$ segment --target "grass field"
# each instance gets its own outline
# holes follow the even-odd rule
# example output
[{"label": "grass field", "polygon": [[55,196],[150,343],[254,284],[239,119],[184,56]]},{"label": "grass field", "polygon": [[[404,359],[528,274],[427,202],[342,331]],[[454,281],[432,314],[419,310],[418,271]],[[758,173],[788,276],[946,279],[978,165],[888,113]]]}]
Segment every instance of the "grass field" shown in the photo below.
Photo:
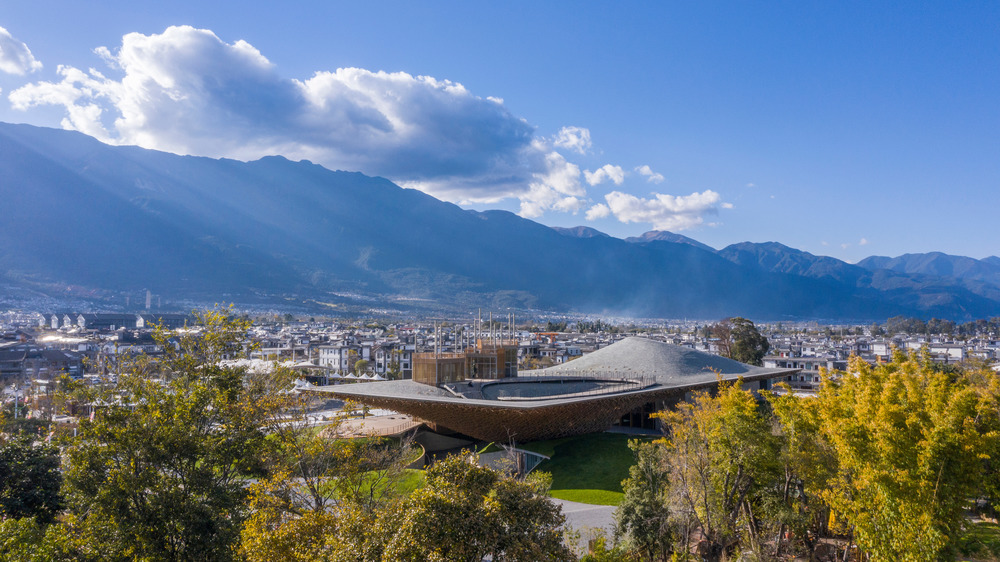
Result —
[{"label": "grass field", "polygon": [[979,522],[971,527],[965,535],[959,539],[958,548],[961,554],[973,560],[994,561],[1000,560],[1000,526],[995,523]]},{"label": "grass field", "polygon": [[598,505],[618,505],[623,497],[621,482],[628,477],[628,469],[634,462],[634,456],[626,444],[636,436],[610,433],[597,433],[585,435],[523,444],[522,448],[551,457],[535,469],[551,473],[553,479],[551,496],[560,499]]},{"label": "grass field", "polygon": [[403,474],[400,480],[395,483],[396,492],[402,495],[408,495],[418,488],[423,486],[425,478],[425,474],[423,470],[417,469],[406,469]]}]

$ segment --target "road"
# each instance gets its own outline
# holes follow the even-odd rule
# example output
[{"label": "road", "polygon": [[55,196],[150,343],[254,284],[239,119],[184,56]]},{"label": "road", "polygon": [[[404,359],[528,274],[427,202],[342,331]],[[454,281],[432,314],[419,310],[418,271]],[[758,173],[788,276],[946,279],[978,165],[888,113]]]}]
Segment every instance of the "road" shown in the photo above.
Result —
[{"label": "road", "polygon": [[552,501],[561,506],[566,519],[565,526],[579,532],[580,536],[575,549],[579,553],[586,553],[588,540],[595,537],[595,532],[599,529],[604,531],[604,535],[610,540],[613,536],[614,522],[613,516],[616,506],[593,505],[552,498]]}]

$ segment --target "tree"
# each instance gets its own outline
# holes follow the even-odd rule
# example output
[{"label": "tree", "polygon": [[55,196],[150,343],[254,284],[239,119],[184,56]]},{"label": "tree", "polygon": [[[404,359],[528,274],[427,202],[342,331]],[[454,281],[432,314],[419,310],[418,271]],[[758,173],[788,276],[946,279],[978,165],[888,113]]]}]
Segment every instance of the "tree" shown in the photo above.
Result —
[{"label": "tree", "polygon": [[13,560],[31,562],[50,562],[55,561],[76,562],[82,560],[98,560],[97,551],[82,551],[78,546],[79,539],[71,535],[68,526],[60,524],[41,524],[34,518],[25,517],[21,518],[0,518],[0,560]]},{"label": "tree", "polygon": [[760,333],[752,321],[741,317],[734,317],[725,320],[711,327],[710,333],[717,341],[721,355],[744,363],[761,366],[764,357],[770,348],[767,338]]},{"label": "tree", "polygon": [[58,451],[48,444],[33,444],[34,438],[30,435],[21,433],[9,436],[0,446],[0,516],[7,518],[35,518],[43,525],[52,522],[55,516],[63,508],[63,500],[60,491],[62,476],[59,470],[60,462]]},{"label": "tree", "polygon": [[574,560],[572,553],[563,543],[560,528],[564,520],[559,508],[545,496],[549,480],[536,476],[522,480],[490,468],[476,465],[468,454],[450,456],[427,469],[426,485],[381,513],[374,530],[382,560],[421,561],[482,560],[488,557],[497,561]]},{"label": "tree", "polygon": [[[262,476],[261,451],[266,444],[262,427],[271,390],[268,379],[256,379],[241,368],[226,365],[222,359],[242,354],[248,322],[228,318],[221,310],[200,315],[205,329],[199,334],[178,335],[159,329],[155,336],[167,353],[161,361],[138,356],[120,376],[116,393],[90,397],[106,404],[92,421],[82,420],[79,439],[67,450],[66,490],[70,511],[80,530],[101,544],[101,551],[113,558],[121,557],[164,560],[230,559],[247,511],[245,478]],[[172,338],[179,345],[167,345]]]},{"label": "tree", "polygon": [[840,519],[846,520],[860,548],[878,560],[934,560],[952,555],[955,542],[960,535],[968,498],[977,496],[985,479],[986,461],[997,459],[1000,430],[1000,397],[994,375],[986,385],[976,385],[968,378],[941,372],[915,354],[907,356],[897,351],[891,363],[872,367],[855,356],[850,362],[848,373],[837,379],[826,377],[820,389],[817,403],[822,434],[836,452],[837,470],[821,494]]},{"label": "tree", "polygon": [[362,544],[372,517],[398,496],[395,484],[403,473],[411,444],[411,440],[372,437],[359,439],[333,439],[337,426],[350,416],[355,407],[346,403],[342,414],[318,434],[308,420],[307,414],[314,401],[323,401],[304,394],[281,394],[274,397],[283,403],[267,426],[271,446],[267,452],[268,477],[250,486],[250,516],[242,528],[239,555],[249,561],[327,559],[331,552],[348,553]]},{"label": "tree", "polygon": [[564,520],[558,507],[546,498],[548,480],[538,477],[520,479],[473,463],[474,457],[464,452],[439,461],[427,470],[426,484],[409,495],[367,507],[352,501],[338,503],[321,510],[308,510],[295,514],[268,506],[277,495],[259,487],[255,488],[254,513],[244,531],[240,554],[252,562],[269,560],[446,561],[480,561],[488,558],[495,561],[574,560],[572,554],[563,543],[560,527]]},{"label": "tree", "polygon": [[666,451],[662,443],[630,440],[629,445],[635,456],[636,463],[629,468],[629,477],[622,483],[624,496],[615,513],[615,537],[623,540],[629,550],[640,552],[640,556],[651,561],[667,559],[679,537],[677,519],[671,512],[668,499],[669,485],[669,469],[665,455]]},{"label": "tree", "polygon": [[268,426],[270,446],[267,458],[269,477],[257,492],[265,490],[275,498],[271,506],[279,506],[288,514],[299,515],[308,511],[323,511],[332,506],[348,503],[370,510],[385,504],[394,494],[393,484],[401,475],[412,447],[412,438],[369,437],[358,439],[334,439],[329,436],[336,434],[337,426],[352,414],[352,404],[346,405],[340,416],[318,433],[307,421],[308,401],[316,400],[299,395],[292,400],[292,405],[281,408],[281,417],[275,417]]},{"label": "tree", "polygon": [[348,355],[347,362],[348,372],[352,372],[358,374],[357,372],[352,370],[356,368],[356,364],[359,359],[359,353],[354,349],[348,349]]},{"label": "tree", "polygon": [[389,380],[397,380],[402,379],[402,374],[400,361],[401,351],[397,349],[393,349],[390,353],[390,360],[387,367],[386,373]]},{"label": "tree", "polygon": [[360,359],[354,363],[354,372],[357,374],[363,374],[367,372],[369,365],[369,361],[365,359]]},{"label": "tree", "polygon": [[819,401],[797,397],[787,384],[782,384],[783,392],[763,392],[769,402],[781,447],[780,454],[783,479],[778,500],[771,505],[766,516],[771,517],[777,528],[774,550],[774,556],[780,555],[785,541],[786,530],[812,557],[817,546],[817,537],[826,534],[830,511],[820,495],[837,470],[837,458],[835,452],[820,432]]},{"label": "tree", "polygon": [[[257,489],[251,502],[252,512],[242,531],[239,555],[248,562],[271,562],[279,560],[293,562],[311,562],[319,560],[331,560],[335,554],[349,552],[339,539],[340,535],[339,529],[350,515],[335,508],[327,510],[310,510],[291,518],[283,509],[272,505],[274,496],[266,490]],[[355,555],[354,560],[363,559]]]},{"label": "tree", "polygon": [[720,381],[718,394],[696,393],[692,401],[679,404],[676,411],[657,413],[669,426],[666,448],[666,456],[670,478],[670,496],[673,509],[694,519],[704,538],[704,555],[712,560],[727,555],[736,548],[761,552],[761,533],[757,519],[763,504],[773,501],[768,495],[776,493],[780,479],[778,462],[779,444],[771,431],[771,420],[762,413],[755,396],[740,388],[740,382],[729,384]]},{"label": "tree", "polygon": [[548,321],[545,327],[545,332],[565,332],[567,328],[567,322],[565,321],[556,322]]}]

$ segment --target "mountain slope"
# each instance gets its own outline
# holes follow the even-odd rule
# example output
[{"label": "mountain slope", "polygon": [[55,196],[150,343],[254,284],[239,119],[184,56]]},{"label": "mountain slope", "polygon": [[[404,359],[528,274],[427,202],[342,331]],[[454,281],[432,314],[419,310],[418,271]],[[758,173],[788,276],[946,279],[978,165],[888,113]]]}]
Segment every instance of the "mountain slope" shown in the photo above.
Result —
[{"label": "mountain slope", "polygon": [[901,273],[910,274],[926,275],[958,279],[982,281],[996,285],[1000,285],[1000,258],[992,256],[982,260],[977,260],[969,257],[949,255],[939,252],[916,254],[906,254],[893,258],[878,256],[869,257],[859,262],[859,266],[870,270],[885,269]]},{"label": "mountain slope", "polygon": [[552,226],[552,229],[564,235],[573,237],[582,238],[605,237],[609,237],[609,235],[592,228],[584,226],[578,226],[569,228]]},{"label": "mountain slope", "polygon": [[680,243],[689,244],[698,248],[709,251],[715,251],[715,249],[705,244],[691,238],[678,234],[667,231],[654,230],[645,233],[638,237],[630,237],[625,239],[626,242],[642,244],[657,241]]},{"label": "mountain slope", "polygon": [[718,251],[719,255],[735,263],[746,266],[759,267],[767,271],[824,279],[857,286],[866,286],[865,279],[870,279],[871,272],[863,268],[851,265],[837,259],[824,256],[818,256],[788,247],[777,242],[757,243],[744,242],[731,245]]},{"label": "mountain slope", "polygon": [[242,295],[287,294],[329,299],[329,291],[434,300],[455,307],[530,308],[653,317],[719,318],[736,314],[756,318],[882,319],[897,314],[951,318],[1000,315],[1000,303],[944,281],[938,287],[927,278],[885,270],[872,271],[782,247],[715,253],[710,247],[671,233],[650,233],[631,243],[585,228],[556,230],[503,211],[472,212],[381,179],[272,156],[251,162],[181,156],[136,148],[107,146],[78,133],[0,123],[0,193],[5,220],[0,222],[0,274],[40,286],[57,283],[112,290],[147,288],[158,294],[238,300]]},{"label": "mountain slope", "polygon": [[850,285],[862,290],[874,290],[898,304],[919,309],[925,314],[946,316],[961,310],[965,315],[975,310],[990,310],[995,302],[1000,301],[1000,286],[972,278],[964,279],[878,267],[878,257],[864,260],[869,266],[853,265],[834,258],[819,256],[791,248],[775,242],[759,243],[744,242],[729,246],[719,251],[719,255],[741,265],[760,268],[765,271],[790,274]]}]

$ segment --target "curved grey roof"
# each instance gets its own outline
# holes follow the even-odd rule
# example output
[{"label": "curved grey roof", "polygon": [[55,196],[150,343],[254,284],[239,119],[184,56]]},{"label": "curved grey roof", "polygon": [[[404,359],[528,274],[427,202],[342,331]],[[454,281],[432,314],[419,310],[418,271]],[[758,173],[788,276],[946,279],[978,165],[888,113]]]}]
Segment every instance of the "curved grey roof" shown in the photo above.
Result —
[{"label": "curved grey roof", "polygon": [[[317,388],[313,390],[407,413],[486,440],[503,440],[511,431],[522,439],[545,438],[599,430],[612,424],[621,414],[650,401],[691,390],[711,388],[721,380],[734,381],[741,377],[746,381],[767,379],[793,373],[799,369],[769,369],[752,366],[718,356],[675,345],[642,338],[631,337],[564,364],[546,369],[521,373],[518,378],[469,382],[467,392],[464,383],[449,385],[450,389],[422,384],[409,380],[361,383]],[[643,379],[640,385],[597,395],[557,395],[527,399],[488,400],[481,397],[482,385],[553,379],[584,378],[609,379]]]},{"label": "curved grey roof", "polygon": [[686,385],[696,381],[691,379],[715,380],[720,374],[726,380],[740,377],[751,378],[786,371],[788,369],[769,369],[749,365],[716,355],[672,344],[639,337],[630,337],[559,366],[523,373],[527,375],[578,376],[634,376],[655,377],[658,383],[667,386]]}]

